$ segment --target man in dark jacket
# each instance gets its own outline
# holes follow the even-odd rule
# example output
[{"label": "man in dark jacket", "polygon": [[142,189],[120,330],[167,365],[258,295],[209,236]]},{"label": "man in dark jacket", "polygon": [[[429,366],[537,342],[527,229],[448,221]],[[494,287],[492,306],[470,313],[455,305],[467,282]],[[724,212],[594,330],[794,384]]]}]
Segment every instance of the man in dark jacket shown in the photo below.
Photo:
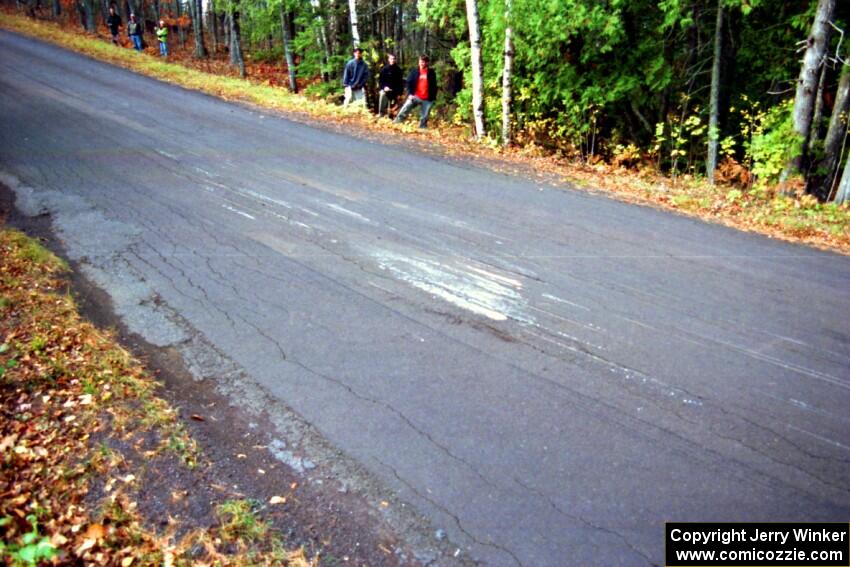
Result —
[{"label": "man in dark jacket", "polygon": [[119,28],[121,27],[122,23],[121,17],[117,13],[114,5],[109,6],[109,15],[107,19],[107,25],[110,31],[112,38],[112,44],[118,45]]},{"label": "man in dark jacket", "polygon": [[394,122],[399,123],[403,122],[409,112],[417,105],[421,106],[419,128],[423,129],[427,127],[427,123],[430,112],[436,98],[437,90],[436,74],[429,66],[429,57],[425,55],[420,55],[418,68],[412,70],[408,76],[407,81],[408,97]]},{"label": "man in dark jacket", "polygon": [[353,103],[356,103],[365,106],[365,97],[364,88],[369,76],[369,70],[368,66],[362,58],[362,48],[356,47],[353,51],[353,58],[346,63],[343,75],[343,85],[345,88],[345,95],[344,106],[348,106]]},{"label": "man in dark jacket", "polygon": [[404,86],[404,81],[402,69],[396,64],[396,56],[390,53],[387,57],[387,64],[382,67],[379,77],[379,93],[378,112],[379,116],[383,116],[387,111],[388,107],[394,104],[398,98],[403,94]]}]

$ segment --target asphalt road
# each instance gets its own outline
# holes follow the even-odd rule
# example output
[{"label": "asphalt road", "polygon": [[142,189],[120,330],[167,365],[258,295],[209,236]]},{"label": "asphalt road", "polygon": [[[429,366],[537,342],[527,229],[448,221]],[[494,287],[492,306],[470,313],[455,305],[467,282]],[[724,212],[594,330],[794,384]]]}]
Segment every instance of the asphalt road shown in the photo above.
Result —
[{"label": "asphalt road", "polygon": [[663,521],[847,520],[850,515],[850,261],[846,258],[568,189],[562,190],[419,153],[399,145],[374,143],[297,123],[157,82],[2,31],[0,38],[0,168],[30,215],[49,211],[69,254],[110,293],[128,324],[158,344],[184,345],[197,332],[273,397],[283,401],[474,558],[495,566],[629,565],[662,564]]}]

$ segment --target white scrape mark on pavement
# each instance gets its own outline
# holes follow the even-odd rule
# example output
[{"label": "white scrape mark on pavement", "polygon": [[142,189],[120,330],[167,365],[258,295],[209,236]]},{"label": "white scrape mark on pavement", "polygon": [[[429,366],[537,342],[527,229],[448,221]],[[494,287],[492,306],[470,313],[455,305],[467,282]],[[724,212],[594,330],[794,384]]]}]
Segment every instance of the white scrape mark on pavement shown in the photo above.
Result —
[{"label": "white scrape mark on pavement", "polygon": [[370,253],[376,260],[380,268],[389,272],[398,279],[416,288],[431,294],[466,310],[497,321],[511,319],[527,323],[534,322],[524,311],[527,302],[520,293],[523,283],[495,274],[484,275],[479,269],[472,270],[466,265],[455,262],[439,262],[428,258],[403,255],[383,250]]},{"label": "white scrape mark on pavement", "polygon": [[566,304],[586,311],[590,311],[590,308],[584,306],[549,294],[542,294],[542,297],[560,303]]},{"label": "white scrape mark on pavement", "polygon": [[244,195],[252,197],[257,200],[275,204],[287,209],[292,209],[292,205],[288,202],[265,195],[261,193],[256,192],[249,189],[240,188],[236,191]]},{"label": "white scrape mark on pavement", "polygon": [[217,177],[216,175],[203,169],[203,168],[198,167],[194,167],[195,170],[200,173],[210,178]]},{"label": "white scrape mark on pavement", "polygon": [[178,160],[178,157],[174,155],[164,151],[157,149],[156,152],[161,155],[169,158],[176,161]]},{"label": "white scrape mark on pavement", "polygon": [[340,213],[357,219],[363,222],[369,223],[373,222],[370,219],[354,211],[345,208],[339,205],[331,203],[324,203],[324,205],[331,209]]},{"label": "white scrape mark on pavement", "polygon": [[230,211],[252,220],[256,220],[257,219],[253,216],[245,212],[225,204],[222,204],[222,207]]},{"label": "white scrape mark on pavement", "polygon": [[506,277],[478,268],[471,266],[466,266],[470,269],[489,278],[499,281],[505,284],[510,285],[516,288],[522,288],[522,283],[518,280]]},{"label": "white scrape mark on pavement", "polygon": [[828,444],[845,450],[850,452],[850,446],[846,445],[834,440],[795,426],[787,424],[787,428],[809,436],[824,442]]}]

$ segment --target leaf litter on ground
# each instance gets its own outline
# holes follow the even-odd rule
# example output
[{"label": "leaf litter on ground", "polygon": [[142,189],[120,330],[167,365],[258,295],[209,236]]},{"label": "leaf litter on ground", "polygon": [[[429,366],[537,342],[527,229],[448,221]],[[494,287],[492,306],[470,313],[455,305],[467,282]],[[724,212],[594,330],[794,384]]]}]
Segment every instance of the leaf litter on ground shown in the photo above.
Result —
[{"label": "leaf litter on ground", "polygon": [[108,565],[289,565],[293,567],[318,566],[318,558],[308,559],[302,549],[287,549],[282,538],[247,501],[232,498],[226,491],[214,507],[213,525],[194,526],[190,518],[169,517],[158,523],[140,512],[151,492],[142,489],[157,473],[160,464],[181,468],[189,476],[205,463],[197,445],[177,419],[177,412],[156,395],[157,383],[140,363],[115,342],[114,335],[101,331],[80,317],[63,275],[69,270],[68,265],[19,231],[0,229],[0,459],[0,561],[14,565],[45,563],[57,565],[85,564]]}]

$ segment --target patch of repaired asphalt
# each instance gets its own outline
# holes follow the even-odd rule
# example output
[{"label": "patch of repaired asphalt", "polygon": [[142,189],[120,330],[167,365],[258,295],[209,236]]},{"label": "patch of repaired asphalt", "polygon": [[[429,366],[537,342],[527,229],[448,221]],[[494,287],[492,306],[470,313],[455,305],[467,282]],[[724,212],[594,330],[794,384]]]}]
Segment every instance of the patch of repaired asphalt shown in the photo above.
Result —
[{"label": "patch of repaired asphalt", "polygon": [[[207,486],[198,489],[200,498],[209,493],[210,485],[226,486],[230,493],[265,501],[299,484],[288,504],[268,511],[264,516],[283,532],[289,543],[323,551],[324,558],[347,558],[346,564],[378,566],[425,565],[468,566],[474,564],[447,537],[409,506],[380,485],[364,468],[334,447],[294,411],[264,392],[245,372],[159,298],[119,255],[131,245],[138,233],[126,225],[109,220],[79,197],[52,191],[38,191],[20,184],[15,177],[0,173],[0,215],[9,224],[37,238],[72,265],[71,286],[82,314],[100,327],[116,329],[120,343],[140,358],[165,386],[160,395],[176,407],[210,465],[199,472]],[[98,238],[106,227],[115,238]],[[161,507],[152,507],[151,514],[162,512]],[[203,416],[204,421],[189,419],[193,415]],[[51,214],[59,209],[64,213],[57,217]],[[195,519],[206,522],[206,513]]]}]

